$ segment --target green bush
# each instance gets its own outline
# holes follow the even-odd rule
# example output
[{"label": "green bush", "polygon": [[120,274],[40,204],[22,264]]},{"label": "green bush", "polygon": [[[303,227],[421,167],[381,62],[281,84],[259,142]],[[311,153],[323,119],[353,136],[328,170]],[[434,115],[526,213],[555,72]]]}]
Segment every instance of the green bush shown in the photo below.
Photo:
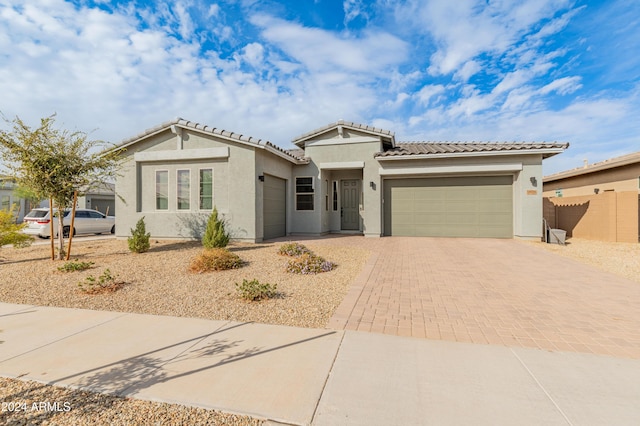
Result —
[{"label": "green bush", "polygon": [[261,283],[256,279],[249,281],[244,279],[242,284],[235,283],[237,293],[242,298],[249,301],[257,301],[277,296],[277,284],[272,285],[268,283]]},{"label": "green bush", "polygon": [[202,239],[202,243],[205,248],[223,248],[227,246],[229,242],[229,235],[226,231],[224,221],[219,219],[217,210],[215,206],[208,220],[206,228]]},{"label": "green bush", "polygon": [[128,245],[130,252],[141,253],[148,251],[150,247],[150,233],[146,233],[146,228],[144,220],[144,216],[137,221],[135,229],[131,229],[131,237],[128,237]]},{"label": "green bush", "polygon": [[78,283],[78,286],[82,292],[89,294],[95,294],[118,291],[125,283],[116,281],[115,277],[111,273],[109,269],[105,269],[102,275],[97,278],[92,275],[87,276],[84,282]]},{"label": "green bush", "polygon": [[8,210],[0,209],[0,247],[11,244],[16,248],[22,248],[30,245],[33,240],[31,236],[23,233],[22,229],[26,227],[26,223],[20,224],[16,224],[13,212]]},{"label": "green bush", "polygon": [[306,253],[289,261],[286,268],[287,272],[302,274],[314,274],[331,271],[337,265],[317,255],[310,253]]},{"label": "green bush", "polygon": [[191,261],[189,268],[190,271],[196,273],[202,273],[206,272],[233,269],[239,268],[244,264],[240,257],[226,249],[220,248],[214,248],[212,249],[205,249]]},{"label": "green bush", "polygon": [[93,265],[94,265],[94,262],[80,262],[76,260],[77,261],[71,261],[67,262],[62,266],[58,267],[57,269],[62,272],[67,272],[82,271],[88,269]]},{"label": "green bush", "polygon": [[281,245],[278,252],[280,255],[293,256],[291,257],[299,256],[303,254],[309,254],[312,252],[307,247],[299,243],[295,242],[292,242]]}]

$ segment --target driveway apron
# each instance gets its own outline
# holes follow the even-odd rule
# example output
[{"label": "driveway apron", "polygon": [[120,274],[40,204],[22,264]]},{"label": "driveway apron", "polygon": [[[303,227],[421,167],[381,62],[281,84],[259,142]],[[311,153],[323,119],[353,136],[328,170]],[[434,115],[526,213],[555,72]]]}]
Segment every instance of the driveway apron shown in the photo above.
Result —
[{"label": "driveway apron", "polygon": [[329,328],[366,331],[393,335],[463,342],[611,355],[619,357],[640,358],[640,284],[557,255],[521,241],[493,239],[389,237],[366,243],[374,253],[328,324]]}]

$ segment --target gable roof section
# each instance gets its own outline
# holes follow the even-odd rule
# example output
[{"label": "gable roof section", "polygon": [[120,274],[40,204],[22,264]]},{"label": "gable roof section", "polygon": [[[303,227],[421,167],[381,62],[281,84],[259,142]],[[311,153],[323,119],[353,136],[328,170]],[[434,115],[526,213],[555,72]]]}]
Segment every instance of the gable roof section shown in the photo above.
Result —
[{"label": "gable roof section", "polygon": [[467,156],[528,154],[542,154],[544,159],[562,152],[570,145],[567,143],[549,142],[529,142],[517,143],[495,142],[404,142],[402,143],[397,143],[395,147],[385,151],[376,154],[375,158],[383,160],[411,159]]},{"label": "gable roof section", "polygon": [[329,131],[340,127],[365,133],[375,136],[380,136],[384,141],[388,141],[393,146],[395,146],[395,136],[393,132],[367,125],[350,122],[345,122],[343,119],[327,125],[306,133],[297,137],[292,140],[294,144],[302,148],[304,146],[304,142]]},{"label": "gable roof section", "polygon": [[148,129],[137,135],[131,138],[124,140],[113,149],[125,148],[154,135],[172,128],[174,126],[186,129],[197,131],[201,133],[214,136],[231,141],[263,149],[288,160],[295,164],[302,164],[309,161],[301,156],[297,156],[297,152],[292,153],[277,146],[269,141],[265,141],[238,133],[216,128],[180,118],[175,119]]},{"label": "gable roof section", "polygon": [[613,158],[587,165],[582,167],[556,173],[543,178],[543,182],[552,182],[563,179],[610,169],[635,164],[640,164],[640,152],[629,154],[622,156]]}]

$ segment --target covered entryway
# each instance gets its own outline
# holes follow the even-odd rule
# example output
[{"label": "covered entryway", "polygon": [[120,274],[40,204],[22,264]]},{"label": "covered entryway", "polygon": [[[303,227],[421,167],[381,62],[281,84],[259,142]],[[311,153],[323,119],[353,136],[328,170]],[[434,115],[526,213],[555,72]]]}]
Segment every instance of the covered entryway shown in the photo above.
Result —
[{"label": "covered entryway", "polygon": [[513,179],[511,175],[506,176],[479,176],[424,178],[390,179],[384,181],[384,235],[405,236],[472,237],[513,238]]},{"label": "covered entryway", "polygon": [[264,175],[263,190],[263,238],[266,239],[281,237],[286,235],[286,180],[268,175]]}]

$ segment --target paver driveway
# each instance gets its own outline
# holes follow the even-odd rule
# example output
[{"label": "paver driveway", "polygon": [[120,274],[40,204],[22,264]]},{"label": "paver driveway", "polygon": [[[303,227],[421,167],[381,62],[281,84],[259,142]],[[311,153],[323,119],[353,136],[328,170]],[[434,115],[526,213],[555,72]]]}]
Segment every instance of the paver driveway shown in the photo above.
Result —
[{"label": "paver driveway", "polygon": [[620,357],[640,358],[640,288],[639,284],[581,263],[561,257],[540,248],[516,240],[388,237],[374,240],[361,237],[327,239],[325,242],[363,245],[373,250],[373,255],[328,324],[330,328],[358,330],[433,339],[612,355]]}]

